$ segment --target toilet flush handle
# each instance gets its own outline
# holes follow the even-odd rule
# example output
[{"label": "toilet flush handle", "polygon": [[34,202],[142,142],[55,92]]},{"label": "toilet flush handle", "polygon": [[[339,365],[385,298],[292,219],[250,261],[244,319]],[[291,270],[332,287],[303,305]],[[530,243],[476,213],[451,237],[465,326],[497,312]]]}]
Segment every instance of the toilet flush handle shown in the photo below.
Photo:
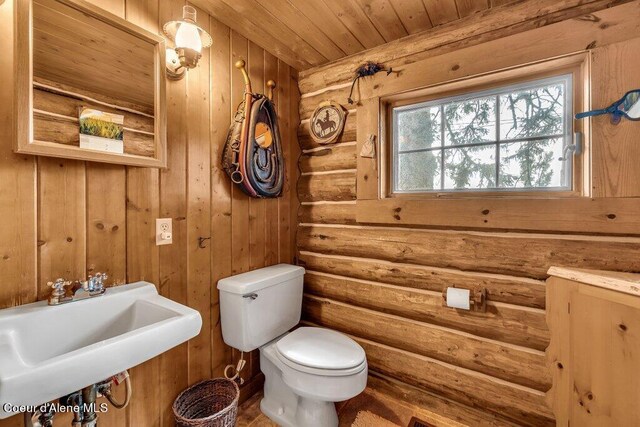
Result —
[{"label": "toilet flush handle", "polygon": [[250,293],[250,294],[243,295],[243,298],[251,298],[249,299],[254,300],[258,298],[258,294],[254,293]]}]

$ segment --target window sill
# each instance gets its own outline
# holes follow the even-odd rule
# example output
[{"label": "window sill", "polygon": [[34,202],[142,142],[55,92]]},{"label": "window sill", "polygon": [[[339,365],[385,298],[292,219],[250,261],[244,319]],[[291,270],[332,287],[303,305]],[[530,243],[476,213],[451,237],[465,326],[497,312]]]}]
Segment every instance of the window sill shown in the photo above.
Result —
[{"label": "window sill", "polygon": [[583,197],[561,198],[468,198],[446,199],[441,198],[421,199],[396,198],[363,200],[359,198],[356,202],[356,219],[358,223],[406,225],[417,225],[442,227],[554,232],[620,234],[639,234],[640,226],[640,219],[637,214],[640,210],[640,198],[589,198]]},{"label": "window sill", "polygon": [[542,190],[518,189],[516,190],[474,190],[444,191],[440,192],[436,191],[409,193],[411,192],[401,193],[403,192],[387,194],[388,198],[408,200],[442,200],[465,199],[484,199],[488,198],[499,199],[557,199],[582,197],[582,195],[579,191],[563,190]]}]

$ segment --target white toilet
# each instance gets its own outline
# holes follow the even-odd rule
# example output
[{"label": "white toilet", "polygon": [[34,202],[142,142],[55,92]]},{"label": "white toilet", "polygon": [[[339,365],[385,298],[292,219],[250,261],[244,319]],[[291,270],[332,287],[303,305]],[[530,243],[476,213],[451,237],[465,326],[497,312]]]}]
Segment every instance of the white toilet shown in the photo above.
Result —
[{"label": "white toilet", "polygon": [[222,279],[218,282],[223,338],[229,346],[247,352],[259,348],[261,369],[265,376],[264,397],[261,402],[261,411],[279,425],[287,427],[331,427],[339,425],[334,403],[352,398],[362,392],[366,386],[368,369],[365,352],[359,344],[341,333],[324,328],[302,327],[290,332],[299,322],[301,314],[304,268],[296,266],[281,264]]}]

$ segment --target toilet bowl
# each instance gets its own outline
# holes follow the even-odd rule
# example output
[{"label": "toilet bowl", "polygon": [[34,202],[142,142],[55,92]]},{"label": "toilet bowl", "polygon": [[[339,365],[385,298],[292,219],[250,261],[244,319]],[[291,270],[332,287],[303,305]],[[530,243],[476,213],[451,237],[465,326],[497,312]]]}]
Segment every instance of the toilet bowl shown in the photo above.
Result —
[{"label": "toilet bowl", "polygon": [[261,411],[279,425],[287,427],[338,427],[338,419],[334,403],[352,398],[362,392],[366,386],[368,370],[365,352],[359,344],[345,335],[329,329],[314,327],[300,327],[290,332],[300,321],[302,302],[304,268],[281,264],[226,278],[219,281],[222,332],[225,343],[234,348],[246,352],[259,348],[261,369],[265,376],[264,397],[261,403]]},{"label": "toilet bowl", "polygon": [[368,369],[364,350],[354,341],[342,334],[328,329],[308,327],[303,327],[275,340],[260,348],[260,357],[261,369],[265,375],[265,389],[261,407],[262,412],[280,425],[296,427],[337,426],[338,420],[334,402],[346,400],[358,395],[366,388]]}]

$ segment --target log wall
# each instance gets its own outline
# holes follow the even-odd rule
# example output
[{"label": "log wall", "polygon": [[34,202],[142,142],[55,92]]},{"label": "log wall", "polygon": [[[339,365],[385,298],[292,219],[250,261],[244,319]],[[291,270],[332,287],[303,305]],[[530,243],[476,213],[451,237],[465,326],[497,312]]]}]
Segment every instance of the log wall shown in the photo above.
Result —
[{"label": "log wall", "polygon": [[[576,235],[551,225],[542,232],[533,233],[517,227],[500,228],[500,221],[481,231],[462,215],[455,229],[367,224],[356,222],[357,139],[356,110],[351,105],[343,135],[335,144],[320,146],[309,137],[308,120],[318,102],[330,99],[345,105],[353,70],[364,60],[374,60],[398,67],[519,33],[535,44],[541,28],[567,28],[592,22],[594,34],[615,26],[623,17],[640,12],[640,2],[537,2],[517,2],[495,14],[488,13],[470,17],[467,24],[446,31],[438,28],[300,73],[301,94],[299,140],[303,154],[298,164],[302,173],[297,185],[301,205],[298,214],[297,261],[307,269],[303,315],[306,322],[339,330],[353,337],[365,348],[374,385],[441,408],[454,408],[459,421],[475,425],[554,425],[554,417],[544,398],[551,384],[545,354],[550,335],[545,321],[545,284],[548,267],[555,265],[625,271],[640,271],[640,230],[630,229],[611,236],[585,224],[587,232]],[[606,118],[593,120],[592,142],[602,161],[592,167],[593,196],[614,198],[637,196],[640,183],[638,163],[637,126],[627,121],[615,128]],[[640,48],[640,38],[600,46],[597,42],[583,44],[591,56],[591,93],[593,106],[605,105],[620,97],[625,91],[640,86],[640,78],[628,62],[639,64],[630,51]],[[487,290],[488,301],[487,313],[459,311],[442,307],[441,292],[447,286]],[[640,212],[628,212],[624,216],[634,224],[640,217]],[[492,61],[484,56],[476,61]],[[437,214],[446,215],[444,207]]]},{"label": "log wall", "polygon": [[[167,124],[168,168],[161,170],[12,154],[13,0],[0,1],[0,45],[4,53],[0,58],[0,215],[4,221],[0,229],[0,308],[28,303],[48,297],[47,282],[61,276],[74,281],[93,271],[107,271],[110,285],[145,280],[155,284],[161,294],[200,311],[204,324],[198,337],[131,370],[133,398],[126,410],[113,409],[99,417],[101,427],[153,427],[174,425],[171,404],[180,391],[199,380],[221,375],[223,367],[238,358],[222,343],[216,283],[221,277],[277,263],[293,261],[296,205],[290,183],[296,181],[298,111],[297,71],[199,9],[197,23],[211,33],[215,43],[205,50],[197,68],[190,70],[183,80],[167,82]],[[267,80],[273,79],[279,84],[275,94],[286,159],[290,159],[284,196],[276,200],[251,200],[232,184],[220,167],[223,144],[234,112],[243,95],[244,86],[241,74],[231,65],[241,57],[247,61],[255,89],[262,91]],[[184,0],[92,0],[95,5],[156,33],[165,22],[181,17]],[[77,115],[73,101],[46,91],[36,90],[36,106],[66,116]],[[173,218],[173,245],[155,246],[155,218]],[[257,357],[253,356],[245,369],[243,395],[251,393],[261,386]],[[0,421],[2,427],[23,427],[22,415]],[[143,129],[151,125],[142,117],[131,115],[124,119]],[[55,425],[70,425],[69,417],[56,416]],[[200,248],[199,237],[207,239]]]}]

